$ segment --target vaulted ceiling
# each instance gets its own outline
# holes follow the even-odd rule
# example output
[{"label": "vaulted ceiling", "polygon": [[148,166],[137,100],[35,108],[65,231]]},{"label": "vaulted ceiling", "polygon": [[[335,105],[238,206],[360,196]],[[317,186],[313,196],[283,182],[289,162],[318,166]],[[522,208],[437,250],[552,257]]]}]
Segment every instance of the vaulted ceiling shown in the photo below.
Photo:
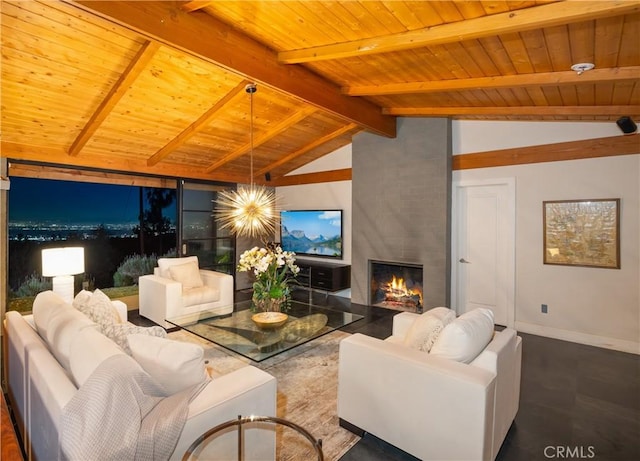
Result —
[{"label": "vaulted ceiling", "polygon": [[[456,119],[613,121],[624,115],[640,118],[640,0],[579,1],[222,1],[1,1],[2,18],[2,157],[19,160],[169,176],[235,182],[249,182],[252,156],[255,181],[263,182],[266,172],[274,180],[350,142],[353,135],[363,130],[393,138],[396,116],[451,117]],[[244,87],[254,81],[258,89],[253,98],[253,131],[251,127],[250,98]],[[576,73],[572,64],[594,63],[595,69]]]}]

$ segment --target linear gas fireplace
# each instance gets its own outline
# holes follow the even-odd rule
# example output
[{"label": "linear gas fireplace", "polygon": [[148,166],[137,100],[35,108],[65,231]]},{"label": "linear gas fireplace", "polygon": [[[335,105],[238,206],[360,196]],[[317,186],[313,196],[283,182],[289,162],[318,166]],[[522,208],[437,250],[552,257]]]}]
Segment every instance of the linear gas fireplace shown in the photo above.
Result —
[{"label": "linear gas fireplace", "polygon": [[423,306],[423,266],[415,264],[369,260],[370,297],[368,301],[370,305],[412,312],[422,312]]}]

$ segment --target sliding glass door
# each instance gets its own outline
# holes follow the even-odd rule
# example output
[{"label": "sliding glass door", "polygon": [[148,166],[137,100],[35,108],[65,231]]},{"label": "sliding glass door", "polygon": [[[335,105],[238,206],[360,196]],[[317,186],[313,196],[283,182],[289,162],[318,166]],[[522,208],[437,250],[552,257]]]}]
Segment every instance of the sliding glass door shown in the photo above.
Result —
[{"label": "sliding glass door", "polygon": [[179,225],[178,242],[181,256],[198,256],[200,267],[234,275],[235,265],[235,242],[233,237],[228,231],[219,228],[214,215],[215,201],[218,192],[229,188],[229,186],[192,182],[181,180],[179,190]]}]

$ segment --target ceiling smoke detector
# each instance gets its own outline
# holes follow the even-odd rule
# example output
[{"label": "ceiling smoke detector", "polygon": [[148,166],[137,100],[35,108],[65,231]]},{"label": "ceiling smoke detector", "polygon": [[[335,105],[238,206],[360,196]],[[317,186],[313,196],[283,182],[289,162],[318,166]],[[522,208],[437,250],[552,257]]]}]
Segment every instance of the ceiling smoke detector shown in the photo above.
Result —
[{"label": "ceiling smoke detector", "polygon": [[571,69],[576,72],[580,76],[583,72],[591,70],[595,68],[595,65],[592,63],[579,63],[571,66]]}]

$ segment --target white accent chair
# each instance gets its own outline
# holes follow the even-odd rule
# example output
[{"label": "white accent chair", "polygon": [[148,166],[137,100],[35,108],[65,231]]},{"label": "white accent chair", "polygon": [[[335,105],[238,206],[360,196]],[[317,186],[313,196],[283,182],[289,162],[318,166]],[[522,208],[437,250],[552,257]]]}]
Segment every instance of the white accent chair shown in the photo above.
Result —
[{"label": "white accent chair", "polygon": [[230,314],[233,310],[234,294],[234,281],[232,276],[223,273],[199,268],[197,255],[179,258],[158,258],[158,267],[154,268],[154,274],[139,277],[139,311],[141,315],[166,328],[173,326],[165,321],[166,319],[195,314],[205,311],[212,311],[217,315]]},{"label": "white accent chair", "polygon": [[367,432],[423,460],[462,460],[491,461],[495,459],[518,410],[520,389],[521,359],[521,339],[513,328],[496,331],[488,344],[470,363],[463,363],[408,347],[402,342],[418,314],[404,312],[393,317],[393,335],[385,340],[356,334],[341,341],[339,357],[338,415],[342,426],[361,435]]}]

